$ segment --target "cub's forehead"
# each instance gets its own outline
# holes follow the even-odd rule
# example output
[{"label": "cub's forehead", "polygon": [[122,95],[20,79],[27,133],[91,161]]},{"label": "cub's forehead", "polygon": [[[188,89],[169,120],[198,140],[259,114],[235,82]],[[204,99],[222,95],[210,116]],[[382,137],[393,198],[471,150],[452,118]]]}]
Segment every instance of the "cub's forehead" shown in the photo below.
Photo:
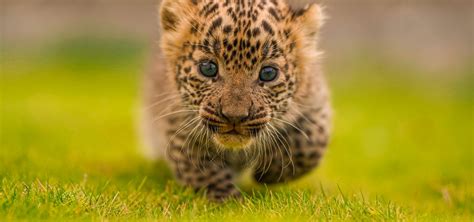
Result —
[{"label": "cub's forehead", "polygon": [[207,0],[203,1],[194,1],[199,10],[197,14],[190,22],[190,31],[195,41],[190,44],[196,44],[198,48],[206,53],[215,55],[221,58],[228,64],[230,68],[239,69],[253,69],[255,65],[269,59],[276,59],[283,55],[283,50],[286,46],[286,40],[290,38],[291,26],[285,25],[288,23],[291,12],[289,8],[283,1],[275,0]]},{"label": "cub's forehead", "polygon": [[255,21],[258,17],[258,14],[254,14],[260,12],[265,13],[269,13],[273,15],[276,19],[280,19],[278,13],[279,10],[288,10],[288,5],[284,1],[280,0],[192,0],[194,5],[198,6],[201,15],[208,16],[214,14],[224,12],[236,19],[239,17],[252,17]]},{"label": "cub's forehead", "polygon": [[285,19],[290,12],[289,7],[282,0],[201,0],[203,1],[194,0],[199,12],[195,22],[201,23],[201,25],[210,25],[211,27],[210,31],[215,31],[218,27],[223,26],[223,32],[227,34],[232,33],[236,35],[244,29],[248,29],[251,27],[260,26],[271,35],[275,35],[275,29],[284,22]]}]

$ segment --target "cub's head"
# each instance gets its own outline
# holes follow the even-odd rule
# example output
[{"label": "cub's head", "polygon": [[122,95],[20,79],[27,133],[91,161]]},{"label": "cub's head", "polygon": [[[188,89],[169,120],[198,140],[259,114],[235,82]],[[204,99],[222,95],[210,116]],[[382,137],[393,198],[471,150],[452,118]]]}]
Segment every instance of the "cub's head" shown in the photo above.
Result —
[{"label": "cub's head", "polygon": [[304,94],[308,87],[308,77],[314,73],[312,63],[317,62],[317,38],[323,17],[320,7],[314,4],[299,10],[293,10],[284,0],[163,0],[160,10],[160,19],[162,30],[162,39],[161,44],[167,63],[168,74],[172,76],[185,105],[196,109],[217,145],[228,148],[244,148],[250,146],[263,129],[270,127],[269,123],[285,115],[295,98],[300,94]]}]

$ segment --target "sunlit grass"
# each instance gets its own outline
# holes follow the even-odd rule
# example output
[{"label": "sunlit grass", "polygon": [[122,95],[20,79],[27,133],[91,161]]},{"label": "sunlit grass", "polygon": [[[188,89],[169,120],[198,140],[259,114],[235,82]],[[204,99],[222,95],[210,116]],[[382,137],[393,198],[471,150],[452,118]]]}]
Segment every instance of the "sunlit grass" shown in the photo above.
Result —
[{"label": "sunlit grass", "polygon": [[468,72],[463,79],[453,80],[440,76],[417,75],[417,69],[398,65],[394,62],[356,59],[352,64],[333,64],[328,67],[329,78],[333,89],[335,124],[331,146],[322,166],[311,175],[295,183],[270,188],[248,184],[242,187],[245,195],[243,202],[230,202],[223,205],[208,203],[204,198],[176,185],[172,180],[172,176],[164,164],[150,162],[141,157],[135,125],[136,109],[139,99],[139,81],[146,59],[143,46],[132,41],[91,39],[74,39],[49,48],[34,56],[13,54],[5,59],[1,78],[0,175],[0,219],[53,219],[92,220],[112,219],[135,220],[170,219],[174,220],[277,221],[322,220],[380,220],[471,221],[474,213],[473,152],[473,78]]}]

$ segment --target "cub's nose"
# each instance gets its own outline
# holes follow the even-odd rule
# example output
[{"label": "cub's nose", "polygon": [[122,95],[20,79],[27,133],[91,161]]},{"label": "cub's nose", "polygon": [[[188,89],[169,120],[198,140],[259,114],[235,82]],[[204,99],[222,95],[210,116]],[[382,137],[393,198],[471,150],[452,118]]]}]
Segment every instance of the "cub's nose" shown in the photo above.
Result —
[{"label": "cub's nose", "polygon": [[227,120],[230,124],[237,125],[242,123],[248,119],[249,117],[252,105],[251,93],[246,87],[241,85],[242,83],[237,83],[230,85],[227,88],[223,90],[222,95],[219,102],[220,106],[220,113],[223,119]]},{"label": "cub's nose", "polygon": [[249,116],[249,109],[242,107],[223,107],[221,113],[224,118],[231,123],[235,125],[239,124],[245,121]]}]

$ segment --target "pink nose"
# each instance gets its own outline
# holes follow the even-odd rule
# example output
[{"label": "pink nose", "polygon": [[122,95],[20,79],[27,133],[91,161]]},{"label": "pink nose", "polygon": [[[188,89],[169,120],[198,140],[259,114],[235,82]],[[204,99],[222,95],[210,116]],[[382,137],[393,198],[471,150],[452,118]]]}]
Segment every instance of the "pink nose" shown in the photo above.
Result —
[{"label": "pink nose", "polygon": [[222,109],[222,115],[226,120],[235,125],[244,122],[249,116],[249,111],[248,109],[236,108],[228,107]]},{"label": "pink nose", "polygon": [[222,117],[226,119],[230,123],[236,125],[241,123],[245,121],[249,117],[252,104],[251,92],[250,92],[249,88],[243,85],[243,82],[234,83],[227,88],[222,91],[221,97],[219,101],[220,109],[220,113]]}]

